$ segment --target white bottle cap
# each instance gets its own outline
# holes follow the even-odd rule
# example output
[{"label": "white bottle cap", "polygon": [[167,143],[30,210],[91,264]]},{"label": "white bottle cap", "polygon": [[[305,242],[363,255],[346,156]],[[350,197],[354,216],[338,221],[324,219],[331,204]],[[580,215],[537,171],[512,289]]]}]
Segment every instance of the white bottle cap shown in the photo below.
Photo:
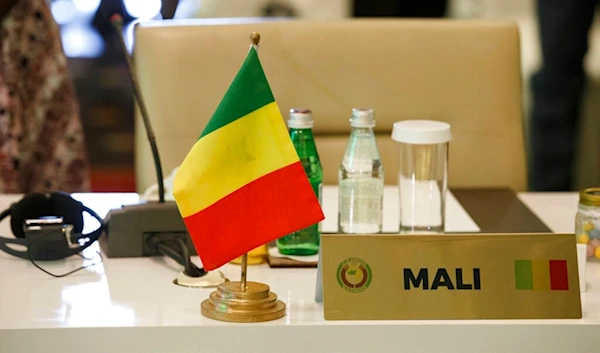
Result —
[{"label": "white bottle cap", "polygon": [[432,144],[445,143],[451,141],[451,136],[450,125],[444,122],[428,120],[407,120],[393,123],[392,139],[401,143],[418,144]]},{"label": "white bottle cap", "polygon": [[352,127],[374,127],[375,125],[374,114],[374,110],[370,108],[352,108],[352,116],[350,122]]},{"label": "white bottle cap", "polygon": [[288,128],[307,129],[313,127],[314,123],[311,110],[307,109],[290,109],[288,123]]}]

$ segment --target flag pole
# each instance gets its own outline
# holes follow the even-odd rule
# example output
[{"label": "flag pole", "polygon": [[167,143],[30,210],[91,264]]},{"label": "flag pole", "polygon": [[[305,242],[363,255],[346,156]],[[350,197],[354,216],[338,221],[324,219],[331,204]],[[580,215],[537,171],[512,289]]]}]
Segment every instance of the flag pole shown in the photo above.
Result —
[{"label": "flag pole", "polygon": [[[201,303],[201,312],[204,316],[215,320],[242,323],[258,322],[274,320],[284,317],[286,314],[286,306],[270,289],[269,285],[253,281],[247,282],[247,274],[248,252],[242,254],[241,263],[241,278],[239,282],[226,282],[218,286],[216,291],[210,294],[208,298]],[[252,32],[250,36],[251,43],[250,48],[258,49],[260,40],[260,34],[256,32]]]},{"label": "flag pole", "polygon": [[241,265],[241,291],[246,291],[247,289],[247,261],[248,253],[246,253],[242,256]]},{"label": "flag pole", "polygon": [[[247,290],[247,265],[248,253],[244,253],[242,257],[241,262],[241,273],[240,288],[243,293]],[[260,40],[260,34],[256,32],[252,32],[250,36],[251,46],[255,48],[256,49],[258,49]]]}]

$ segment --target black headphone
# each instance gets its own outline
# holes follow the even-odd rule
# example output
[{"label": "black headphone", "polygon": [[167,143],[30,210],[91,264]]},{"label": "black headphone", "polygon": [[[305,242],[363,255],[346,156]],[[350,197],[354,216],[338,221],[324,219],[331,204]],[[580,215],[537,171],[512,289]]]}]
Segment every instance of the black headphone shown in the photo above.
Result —
[{"label": "black headphone", "polygon": [[[49,261],[63,259],[79,253],[94,243],[101,236],[104,229],[103,219],[95,212],[78,201],[74,199],[68,194],[60,192],[52,193],[33,193],[25,195],[19,202],[13,204],[6,210],[0,213],[0,221],[4,220],[7,216],[11,215],[11,230],[16,239],[11,239],[0,236],[0,250],[17,257],[30,260]],[[84,211],[88,213],[100,222],[101,226],[89,234],[82,234],[84,226],[83,215]],[[48,217],[58,217],[60,224],[54,226],[53,231],[49,231],[38,223],[33,223],[32,220],[42,220]],[[8,246],[9,244],[24,246],[28,250],[20,251]],[[25,229],[39,229],[39,232],[29,232]]]}]

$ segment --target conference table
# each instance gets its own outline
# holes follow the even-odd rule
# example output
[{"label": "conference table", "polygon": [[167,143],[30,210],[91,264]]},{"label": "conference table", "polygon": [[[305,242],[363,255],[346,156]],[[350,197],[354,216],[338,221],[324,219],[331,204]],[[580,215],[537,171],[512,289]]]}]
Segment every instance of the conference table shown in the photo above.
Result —
[{"label": "conference table", "polygon": [[[271,268],[267,263],[248,267],[248,280],[267,283],[287,306],[286,316],[278,320],[263,323],[241,324],[214,321],[200,315],[200,304],[215,289],[201,289],[178,286],[172,282],[181,272],[181,267],[165,257],[137,258],[103,258],[100,263],[63,278],[54,278],[36,268],[28,261],[0,253],[0,353],[75,352],[119,352],[168,353],[191,352],[274,352],[281,353],[304,352],[447,352],[576,353],[597,352],[600,348],[597,336],[600,329],[600,263],[590,262],[586,265],[587,285],[582,295],[583,319],[573,320],[350,321],[326,321],[323,316],[323,304],[315,302],[316,268]],[[487,206],[473,204],[474,196],[486,195],[465,190],[453,190],[448,199],[447,232],[463,232],[490,231],[514,218],[516,227],[523,226],[523,232],[530,230],[519,219],[528,212],[536,217],[538,224],[555,233],[573,233],[578,193],[516,193],[504,211],[497,208],[503,202],[484,197]],[[72,195],[103,216],[112,208],[138,202],[139,196],[134,193],[76,194]],[[58,273],[100,261],[99,248],[96,244],[85,251],[84,258],[74,256],[65,260],[43,264],[45,269]],[[324,232],[335,232],[337,209],[337,187],[327,186],[323,188]],[[392,231],[397,224],[397,193],[391,185],[385,192],[384,231]],[[219,269],[231,280],[239,280],[240,265],[228,264]],[[20,199],[20,195],[1,195],[0,209]],[[11,237],[8,219],[0,223],[0,235]],[[90,217],[85,217],[86,232],[99,225]],[[495,196],[511,194],[496,191]],[[488,207],[487,217],[480,212]]]}]

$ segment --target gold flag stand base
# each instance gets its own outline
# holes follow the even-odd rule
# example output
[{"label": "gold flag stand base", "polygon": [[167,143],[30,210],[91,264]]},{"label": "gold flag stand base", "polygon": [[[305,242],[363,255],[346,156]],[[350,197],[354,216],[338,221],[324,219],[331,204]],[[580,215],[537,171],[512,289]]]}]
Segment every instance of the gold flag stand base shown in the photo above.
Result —
[{"label": "gold flag stand base", "polygon": [[218,286],[216,291],[210,294],[209,299],[204,300],[201,305],[201,311],[202,315],[215,320],[232,322],[245,323],[269,321],[278,319],[285,316],[286,305],[283,302],[277,299],[277,295],[270,291],[270,287],[265,284],[254,282],[248,282],[246,286],[246,290],[242,290],[242,282],[227,282]]}]

